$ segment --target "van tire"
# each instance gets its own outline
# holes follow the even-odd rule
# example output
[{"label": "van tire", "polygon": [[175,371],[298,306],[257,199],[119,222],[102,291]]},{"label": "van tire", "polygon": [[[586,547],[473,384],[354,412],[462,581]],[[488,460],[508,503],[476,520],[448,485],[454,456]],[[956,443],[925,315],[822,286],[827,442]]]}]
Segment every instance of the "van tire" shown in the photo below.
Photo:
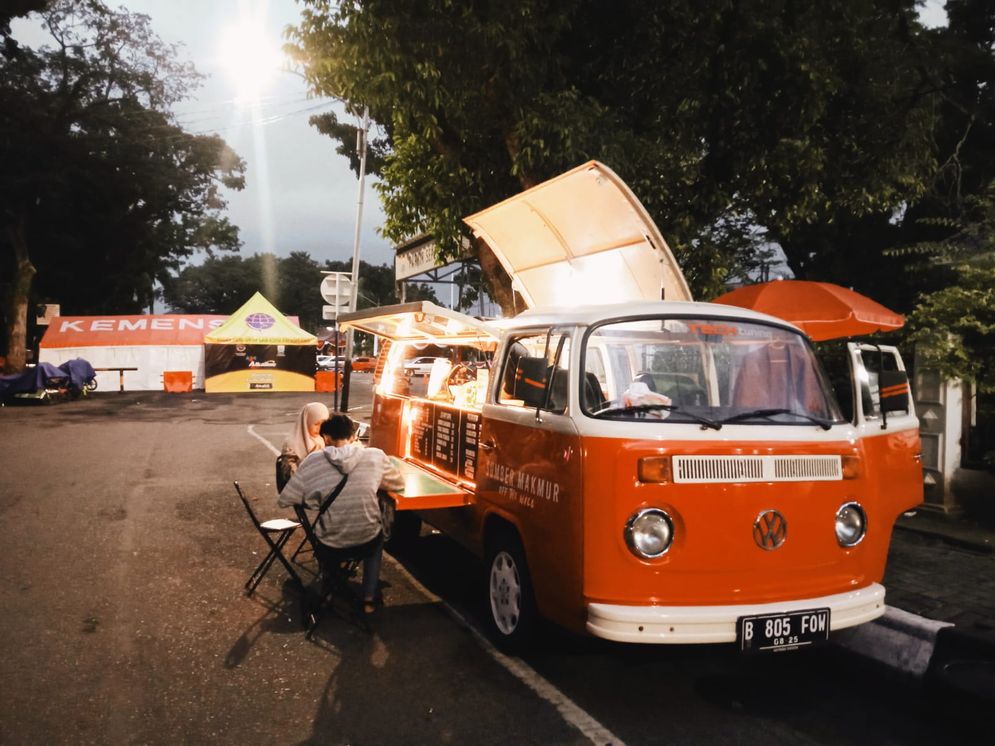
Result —
[{"label": "van tire", "polygon": [[518,536],[510,530],[499,534],[488,548],[486,567],[487,571],[487,603],[489,624],[492,636],[497,646],[505,652],[518,653],[526,651],[534,640],[538,624],[538,613],[524,551]]}]

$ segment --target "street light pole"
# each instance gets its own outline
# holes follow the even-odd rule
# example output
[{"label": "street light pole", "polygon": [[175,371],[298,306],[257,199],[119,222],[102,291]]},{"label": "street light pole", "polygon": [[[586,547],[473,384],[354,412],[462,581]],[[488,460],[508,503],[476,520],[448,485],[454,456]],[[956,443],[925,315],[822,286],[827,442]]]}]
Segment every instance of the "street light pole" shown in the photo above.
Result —
[{"label": "street light pole", "polygon": [[[349,309],[350,313],[356,311],[357,307],[359,276],[359,263],[360,241],[364,196],[366,162],[367,152],[367,136],[370,123],[368,107],[364,106],[360,124],[357,130],[357,149],[360,159],[358,181],[357,212],[354,236],[352,270],[352,282]],[[350,327],[347,333],[346,346],[346,359],[341,401],[341,411],[348,412],[351,371],[351,362],[353,355],[353,331]]]}]

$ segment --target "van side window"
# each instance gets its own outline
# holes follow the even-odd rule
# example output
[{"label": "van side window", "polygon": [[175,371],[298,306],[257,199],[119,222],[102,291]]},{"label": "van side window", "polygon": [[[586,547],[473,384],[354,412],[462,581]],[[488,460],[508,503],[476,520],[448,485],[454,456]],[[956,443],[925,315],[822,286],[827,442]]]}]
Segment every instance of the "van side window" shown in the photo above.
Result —
[{"label": "van side window", "polygon": [[502,365],[501,382],[497,401],[502,404],[530,408],[539,407],[547,411],[561,413],[565,411],[568,402],[569,378],[570,338],[562,332],[523,335],[513,337],[508,344]]},{"label": "van side window", "polygon": [[[891,352],[884,351],[880,354],[866,350],[861,350],[859,354],[866,375],[860,376],[860,393],[863,412],[866,419],[876,419],[881,417],[881,373],[895,372],[899,370],[896,358]],[[909,409],[905,409],[906,414]]]}]

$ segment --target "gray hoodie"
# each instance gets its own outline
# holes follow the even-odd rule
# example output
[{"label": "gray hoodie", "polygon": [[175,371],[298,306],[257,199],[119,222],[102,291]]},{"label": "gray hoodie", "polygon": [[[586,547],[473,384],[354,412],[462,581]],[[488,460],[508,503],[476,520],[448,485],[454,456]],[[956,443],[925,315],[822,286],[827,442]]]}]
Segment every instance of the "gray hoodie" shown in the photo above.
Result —
[{"label": "gray hoodie", "polygon": [[312,453],[305,458],[279,495],[278,503],[282,508],[303,504],[306,509],[317,511],[326,498],[337,486],[345,474],[350,475],[346,486],[322,516],[316,528],[316,535],[322,543],[337,548],[356,546],[372,540],[382,530],[381,515],[377,493],[378,489],[400,490],[405,482],[397,468],[380,449],[350,445],[340,447],[330,446]]}]

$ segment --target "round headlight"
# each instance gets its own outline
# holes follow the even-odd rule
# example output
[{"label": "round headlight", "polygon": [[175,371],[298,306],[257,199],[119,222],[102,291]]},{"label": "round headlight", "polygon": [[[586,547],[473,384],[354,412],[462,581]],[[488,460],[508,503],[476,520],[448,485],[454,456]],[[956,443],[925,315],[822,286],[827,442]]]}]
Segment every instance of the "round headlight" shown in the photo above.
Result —
[{"label": "round headlight", "polygon": [[867,523],[865,513],[862,507],[856,502],[849,502],[841,506],[837,512],[835,520],[835,529],[837,540],[842,547],[851,547],[856,545],[864,538]]},{"label": "round headlight", "polygon": [[666,512],[655,508],[646,508],[637,512],[630,517],[626,523],[624,533],[626,543],[631,552],[638,557],[648,559],[662,556],[671,546],[673,539],[673,524]]}]

